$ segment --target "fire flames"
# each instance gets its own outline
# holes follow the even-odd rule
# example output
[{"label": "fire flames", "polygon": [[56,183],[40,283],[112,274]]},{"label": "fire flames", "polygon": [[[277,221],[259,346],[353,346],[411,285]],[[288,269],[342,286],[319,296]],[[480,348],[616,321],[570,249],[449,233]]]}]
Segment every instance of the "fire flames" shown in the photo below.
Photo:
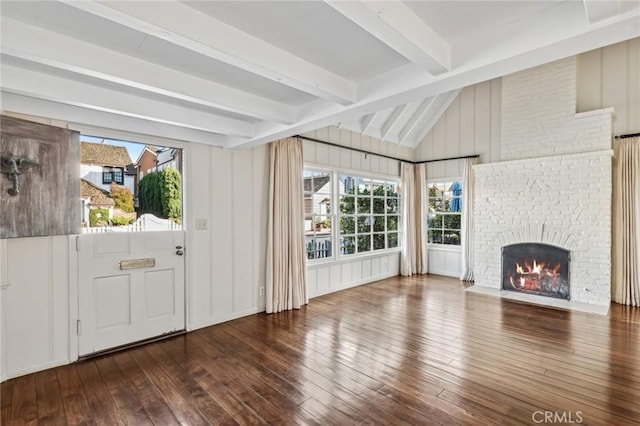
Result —
[{"label": "fire flames", "polygon": [[544,262],[538,262],[535,258],[531,263],[527,261],[523,262],[523,265],[517,262],[515,264],[515,276],[509,275],[509,282],[515,289],[522,290],[537,291],[548,290],[557,287],[560,274],[561,264],[550,266]]}]

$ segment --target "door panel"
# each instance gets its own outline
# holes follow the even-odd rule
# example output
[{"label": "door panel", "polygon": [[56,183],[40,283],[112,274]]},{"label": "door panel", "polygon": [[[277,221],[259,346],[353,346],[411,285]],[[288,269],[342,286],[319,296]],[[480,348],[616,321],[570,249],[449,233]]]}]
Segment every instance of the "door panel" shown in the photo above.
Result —
[{"label": "door panel", "polygon": [[[86,234],[79,237],[80,280],[79,287],[79,311],[81,326],[79,341],[79,356],[185,329],[184,301],[184,257],[178,254],[184,250],[184,231],[154,231],[150,232],[134,232]],[[122,260],[151,259],[155,261],[155,266],[121,270],[119,264]]]}]

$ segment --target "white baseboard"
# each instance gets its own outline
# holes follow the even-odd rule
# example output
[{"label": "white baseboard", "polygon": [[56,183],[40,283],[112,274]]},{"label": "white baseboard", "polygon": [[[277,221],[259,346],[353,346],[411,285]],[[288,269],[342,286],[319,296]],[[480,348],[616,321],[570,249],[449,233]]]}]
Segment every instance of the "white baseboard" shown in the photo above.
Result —
[{"label": "white baseboard", "polygon": [[375,277],[370,277],[345,284],[338,288],[330,288],[309,296],[310,300],[311,299],[351,288],[375,282],[381,280],[397,276],[400,274],[396,272],[390,272],[385,274],[379,275]]},{"label": "white baseboard", "polygon": [[193,322],[187,326],[187,331],[191,331],[225,322],[247,316],[255,314],[264,311],[264,309],[259,309],[258,307],[254,307],[249,309],[232,313],[227,313],[223,314],[215,315],[211,317]]},{"label": "white baseboard", "polygon": [[69,364],[73,362],[67,359],[63,360],[57,360],[18,370],[5,373],[4,371],[0,376],[0,383],[10,379],[41,371]]}]

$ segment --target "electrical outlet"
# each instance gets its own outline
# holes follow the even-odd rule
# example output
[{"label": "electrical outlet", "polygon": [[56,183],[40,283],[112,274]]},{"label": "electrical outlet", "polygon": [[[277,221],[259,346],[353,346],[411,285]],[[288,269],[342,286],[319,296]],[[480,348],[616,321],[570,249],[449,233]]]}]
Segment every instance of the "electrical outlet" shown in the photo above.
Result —
[{"label": "electrical outlet", "polygon": [[264,287],[260,287],[259,290],[259,295],[262,296],[265,294],[265,289]]},{"label": "electrical outlet", "polygon": [[196,230],[207,230],[208,228],[208,222],[206,218],[197,218],[195,221],[195,226]]}]

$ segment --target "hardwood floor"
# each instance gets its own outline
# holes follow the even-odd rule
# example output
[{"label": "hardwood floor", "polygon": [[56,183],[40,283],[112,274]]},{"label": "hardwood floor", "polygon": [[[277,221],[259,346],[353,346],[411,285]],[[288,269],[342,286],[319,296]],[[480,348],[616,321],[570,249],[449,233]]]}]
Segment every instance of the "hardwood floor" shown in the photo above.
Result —
[{"label": "hardwood floor", "polygon": [[380,424],[505,425],[568,422],[596,425],[640,424],[640,310],[613,304],[609,317],[550,309],[464,292],[459,280],[430,276],[414,278],[394,278],[314,299],[303,310],[272,315],[254,315],[137,348],[10,380],[2,384],[0,424],[103,424],[160,425],[183,424]]}]

